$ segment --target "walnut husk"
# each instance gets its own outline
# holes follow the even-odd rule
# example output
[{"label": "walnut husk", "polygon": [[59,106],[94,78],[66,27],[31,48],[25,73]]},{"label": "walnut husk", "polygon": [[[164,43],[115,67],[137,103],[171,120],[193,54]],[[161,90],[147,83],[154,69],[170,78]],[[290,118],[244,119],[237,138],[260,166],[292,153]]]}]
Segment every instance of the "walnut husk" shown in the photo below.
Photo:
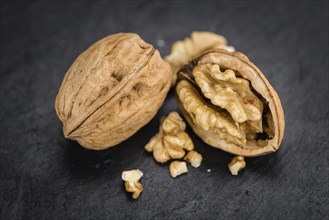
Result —
[{"label": "walnut husk", "polygon": [[161,57],[158,51],[151,45],[143,41],[137,34],[129,33],[118,33],[106,37],[98,41],[81,54],[74,62],[67,72],[57,95],[55,106],[57,114],[63,124],[63,131],[66,138],[72,139],[78,141],[83,147],[98,150],[104,149],[115,145],[125,140],[131,136],[152,119],[162,105],[170,86],[170,82],[172,75],[170,66]]},{"label": "walnut husk", "polygon": [[243,54],[239,52],[230,52],[220,49],[216,49],[205,53],[180,70],[178,76],[176,87],[176,92],[179,105],[182,112],[186,120],[194,131],[205,143],[236,155],[247,156],[257,156],[270,153],[276,151],[281,144],[284,133],[284,114],[279,97],[262,72]]}]

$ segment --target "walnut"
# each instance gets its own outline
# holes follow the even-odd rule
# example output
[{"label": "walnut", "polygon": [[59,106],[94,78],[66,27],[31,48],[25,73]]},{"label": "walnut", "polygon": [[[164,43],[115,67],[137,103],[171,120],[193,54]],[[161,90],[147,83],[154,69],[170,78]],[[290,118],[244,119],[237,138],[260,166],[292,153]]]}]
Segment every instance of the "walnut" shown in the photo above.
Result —
[{"label": "walnut", "polygon": [[193,69],[193,73],[196,82],[204,96],[211,101],[211,103],[222,108],[227,110],[230,114],[233,120],[240,123],[247,121],[259,121],[262,116],[262,103],[257,97],[251,90],[249,81],[245,79],[236,76],[233,70],[228,69],[223,72],[220,69],[219,65],[206,63],[198,65]]},{"label": "walnut", "polygon": [[177,112],[171,112],[160,124],[159,132],[153,137],[145,147],[145,150],[149,152],[153,152],[153,156],[156,161],[160,163],[164,163],[171,159],[176,159],[183,158],[185,154],[185,150],[189,151],[193,150],[194,146],[192,141],[188,134],[184,131],[186,127],[185,123],[182,119]]},{"label": "walnut", "polygon": [[244,168],[245,168],[246,164],[244,160],[244,157],[240,156],[235,156],[235,158],[234,156],[232,160],[228,165],[228,167],[232,175],[238,175],[238,172]]},{"label": "walnut", "polygon": [[196,151],[192,150],[191,152],[190,150],[184,158],[184,160],[185,160],[191,164],[191,166],[192,166],[196,168],[200,166],[203,158],[201,154]]},{"label": "walnut", "polygon": [[191,37],[187,38],[182,41],[178,41],[174,43],[171,50],[171,54],[165,57],[165,60],[169,62],[172,68],[173,76],[173,83],[175,83],[177,75],[178,70],[182,67],[187,64],[192,60],[198,57],[208,50],[219,48],[225,49],[229,51],[233,51],[235,50],[232,46],[228,46],[226,38],[220,35],[214,33],[208,32],[192,32]]},{"label": "walnut", "polygon": [[57,114],[63,124],[63,131],[66,138],[72,139],[77,141],[86,148],[100,150],[113,146],[125,140],[131,136],[151,120],[161,106],[170,87],[171,69],[168,63],[161,59],[159,52],[151,45],[144,42],[137,34],[129,33],[121,33],[110,35],[98,41],[81,54],[72,65],[65,76],[56,99],[55,105]]},{"label": "walnut", "polygon": [[[227,114],[222,114],[209,106],[206,103],[199,94],[192,84],[185,80],[181,80],[177,85],[176,89],[179,99],[183,113],[185,112],[185,118],[189,121],[188,119],[193,120],[190,122],[192,129],[197,126],[192,127],[193,125],[197,125],[198,128],[206,134],[202,136],[208,135],[204,132],[211,132],[218,135],[220,139],[224,139],[226,142],[231,143],[238,145],[242,145],[246,144],[246,140],[244,134],[235,126],[234,121],[227,117]],[[199,133],[195,131],[197,134]]]},{"label": "walnut", "polygon": [[142,177],[143,176],[143,172],[138,169],[133,170],[127,171],[122,172],[122,179],[124,182],[125,188],[127,192],[129,192],[133,193],[132,196],[133,199],[137,199],[143,190],[143,186],[142,185],[139,181]]},{"label": "walnut", "polygon": [[186,162],[177,161],[173,161],[173,163],[172,161],[169,167],[170,173],[170,175],[174,178],[176,178],[178,176],[188,172],[188,171],[187,167]]},{"label": "walnut", "polygon": [[280,147],[284,132],[284,116],[282,107],[278,96],[261,71],[244,55],[238,52],[229,52],[226,50],[216,49],[205,53],[180,70],[178,77],[176,88],[177,97],[181,111],[193,130],[203,141],[212,146],[237,155],[246,156],[256,156],[276,151]]}]

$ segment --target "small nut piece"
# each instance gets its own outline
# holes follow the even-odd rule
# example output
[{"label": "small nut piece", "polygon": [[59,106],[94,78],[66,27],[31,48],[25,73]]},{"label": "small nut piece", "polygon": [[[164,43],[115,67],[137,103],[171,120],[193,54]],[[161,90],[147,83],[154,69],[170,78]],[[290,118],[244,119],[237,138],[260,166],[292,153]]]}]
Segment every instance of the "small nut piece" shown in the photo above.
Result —
[{"label": "small nut piece", "polygon": [[154,159],[160,163],[164,163],[171,159],[177,159],[184,158],[185,153],[184,149],[188,151],[193,150],[194,146],[192,141],[188,134],[184,132],[186,125],[182,118],[181,118],[177,112],[172,112],[164,119],[160,125],[159,131],[149,142],[145,147],[145,150],[149,152],[153,152]]},{"label": "small nut piece", "polygon": [[55,106],[57,115],[63,124],[64,137],[78,141],[83,147],[90,149],[101,150],[116,145],[130,137],[151,120],[162,105],[171,85],[170,80],[172,76],[170,65],[162,59],[158,51],[151,45],[143,41],[137,34],[129,33],[118,33],[106,37],[96,42],[78,57],[67,72],[64,78],[57,96]]},{"label": "small nut piece", "polygon": [[235,158],[234,156],[232,160],[228,165],[228,167],[232,175],[238,175],[238,172],[244,168],[245,168],[246,164],[245,160],[244,162],[244,157],[242,156],[235,156]]},{"label": "small nut piece", "polygon": [[187,167],[186,162],[177,161],[173,161],[173,163],[172,161],[169,167],[170,173],[170,175],[174,178],[175,178],[180,175],[188,172],[188,171]]},{"label": "small nut piece", "polygon": [[220,35],[214,33],[208,32],[192,32],[191,37],[187,38],[182,41],[178,41],[173,44],[171,50],[171,54],[166,57],[165,56],[165,60],[169,62],[171,66],[173,74],[173,83],[175,83],[177,75],[178,70],[182,67],[187,64],[192,60],[198,57],[208,50],[219,48],[225,49],[229,51],[236,51],[232,46],[228,46],[226,38]]},{"label": "small nut piece", "polygon": [[184,161],[185,160],[191,164],[191,166],[195,167],[196,168],[200,166],[203,158],[202,155],[197,152],[193,150],[189,152],[188,152],[186,156],[184,157]]},{"label": "small nut piece", "polygon": [[124,182],[125,188],[127,192],[129,192],[133,193],[132,196],[133,199],[137,199],[143,190],[143,186],[142,185],[139,181],[143,175],[143,172],[138,169],[136,169],[134,170],[126,171],[122,172],[122,179]]}]

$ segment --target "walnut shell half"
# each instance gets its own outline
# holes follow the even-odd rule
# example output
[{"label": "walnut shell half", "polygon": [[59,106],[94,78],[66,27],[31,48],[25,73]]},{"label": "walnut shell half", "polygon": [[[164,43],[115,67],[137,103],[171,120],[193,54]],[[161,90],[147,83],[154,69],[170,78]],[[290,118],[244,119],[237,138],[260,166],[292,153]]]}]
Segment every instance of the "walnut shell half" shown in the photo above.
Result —
[{"label": "walnut shell half", "polygon": [[170,66],[161,57],[158,51],[151,45],[144,42],[137,34],[129,33],[120,33],[108,36],[98,41],[81,54],[75,61],[67,72],[64,78],[58,94],[56,100],[55,106],[57,114],[63,124],[63,131],[66,138],[72,139],[77,141],[86,148],[100,150],[113,146],[125,140],[132,135],[151,120],[161,106],[170,87],[172,74]]},{"label": "walnut shell half", "polygon": [[246,156],[258,156],[276,151],[280,146],[284,133],[284,114],[279,97],[261,71],[243,54],[239,52],[230,52],[221,49],[217,49],[205,53],[180,70],[178,74],[178,78],[176,86],[176,94],[180,108],[186,120],[192,128],[195,133],[206,143],[212,146],[237,155]]}]

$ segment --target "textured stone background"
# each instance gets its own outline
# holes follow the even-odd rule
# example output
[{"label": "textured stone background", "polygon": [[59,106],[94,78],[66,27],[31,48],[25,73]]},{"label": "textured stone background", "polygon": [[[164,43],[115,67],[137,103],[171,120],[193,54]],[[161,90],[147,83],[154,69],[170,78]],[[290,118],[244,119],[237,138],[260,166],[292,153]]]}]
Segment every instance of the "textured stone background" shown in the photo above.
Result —
[{"label": "textured stone background", "polygon": [[[1,219],[305,219],[329,219],[328,173],[329,169],[328,139],[328,1],[278,2],[230,2],[200,1],[192,3],[183,1],[139,2],[134,1],[106,2],[65,1],[11,2],[1,3]],[[114,148],[99,152],[84,150],[77,143],[63,139],[61,124],[54,111],[54,100],[64,74],[76,57],[95,41],[109,34],[119,32],[137,32],[148,42],[154,44],[164,56],[169,52],[171,43],[187,36],[194,30],[211,31],[225,35],[231,44],[244,53],[263,71],[280,96],[285,111],[286,127],[283,144],[277,153],[261,157],[247,159],[247,168],[237,177],[231,176],[227,168],[231,155],[205,145],[189,130],[198,151],[204,155],[204,161],[199,169],[191,168],[188,174],[175,179],[169,177],[167,165],[159,165],[142,149],[157,129],[160,117],[178,109],[172,91],[167,98],[165,104],[154,119],[130,139]],[[145,190],[138,201],[134,201],[125,193],[121,179],[121,171],[137,167],[144,171],[143,183]]]}]

